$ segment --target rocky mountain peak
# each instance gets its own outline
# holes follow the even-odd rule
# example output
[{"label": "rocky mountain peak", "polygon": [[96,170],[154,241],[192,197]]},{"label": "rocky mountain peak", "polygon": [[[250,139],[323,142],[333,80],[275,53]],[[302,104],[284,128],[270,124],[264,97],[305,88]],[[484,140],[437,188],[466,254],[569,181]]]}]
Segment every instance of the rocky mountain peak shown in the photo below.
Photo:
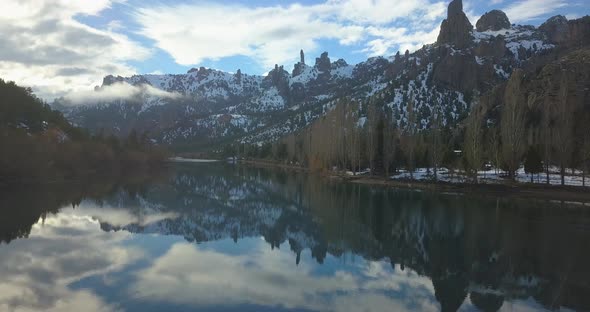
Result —
[{"label": "rocky mountain peak", "polygon": [[539,27],[540,30],[545,33],[545,34],[551,42],[560,43],[566,40],[569,30],[568,21],[566,17],[561,15],[557,15],[550,18]]},{"label": "rocky mountain peak", "polygon": [[462,0],[452,0],[448,7],[448,14],[449,18],[451,16],[463,14],[463,7]]},{"label": "rocky mountain peak", "polygon": [[118,82],[123,82],[124,80],[124,78],[120,76],[116,76],[116,77],[112,75],[108,75],[103,78],[103,81],[102,86],[108,86],[114,84]]},{"label": "rocky mountain peak", "polygon": [[315,66],[319,71],[324,72],[329,72],[331,68],[331,62],[329,57],[328,56],[328,52],[323,52],[319,58],[316,58],[316,61]]},{"label": "rocky mountain peak", "polygon": [[339,59],[333,63],[332,64],[332,68],[335,69],[336,69],[348,66],[348,63],[343,59]]},{"label": "rocky mountain peak", "polygon": [[236,79],[236,82],[239,84],[243,83],[242,82],[242,74],[241,69],[238,69],[235,75]]},{"label": "rocky mountain peak", "polygon": [[296,63],[292,72],[292,77],[296,77],[300,75],[304,70],[306,65],[305,64],[305,55],[303,50],[301,50],[300,53],[300,62]]},{"label": "rocky mountain peak", "polygon": [[467,48],[472,40],[471,31],[473,30],[473,26],[463,11],[463,7],[462,0],[453,0],[449,5],[447,19],[444,20],[441,25],[441,29],[436,43],[443,44],[449,44],[454,46],[459,49]]},{"label": "rocky mountain peak", "polygon": [[499,10],[493,10],[486,13],[478,20],[476,24],[476,28],[478,32],[490,31],[497,31],[503,29],[507,29],[511,27],[511,23],[507,16],[503,11]]}]

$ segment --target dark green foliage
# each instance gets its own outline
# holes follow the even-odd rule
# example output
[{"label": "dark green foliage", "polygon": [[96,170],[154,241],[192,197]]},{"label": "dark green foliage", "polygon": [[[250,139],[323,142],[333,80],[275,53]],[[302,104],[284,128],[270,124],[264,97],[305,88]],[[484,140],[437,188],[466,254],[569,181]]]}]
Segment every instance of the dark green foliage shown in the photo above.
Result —
[{"label": "dark green foliage", "polygon": [[146,136],[139,137],[135,131],[123,144],[115,136],[105,137],[101,132],[92,138],[85,130],[73,126],[58,112],[53,110],[36,97],[29,89],[20,87],[12,82],[7,83],[0,79],[0,159],[0,184],[61,180],[91,174],[119,174],[139,169],[144,170],[156,164],[161,164],[166,157],[166,152],[148,144]]}]

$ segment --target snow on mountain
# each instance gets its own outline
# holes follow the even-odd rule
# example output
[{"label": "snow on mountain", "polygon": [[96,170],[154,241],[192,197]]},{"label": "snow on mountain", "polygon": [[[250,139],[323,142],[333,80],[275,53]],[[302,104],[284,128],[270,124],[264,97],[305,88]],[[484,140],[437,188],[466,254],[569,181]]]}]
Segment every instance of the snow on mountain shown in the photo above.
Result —
[{"label": "snow on mountain", "polygon": [[[74,123],[95,131],[102,130],[124,136],[132,129],[146,131],[159,142],[167,144],[196,144],[202,146],[209,144],[234,141],[253,142],[271,141],[304,128],[326,113],[342,98],[363,102],[372,99],[385,105],[400,127],[407,121],[407,103],[412,100],[422,129],[427,127],[435,111],[441,111],[443,123],[452,125],[461,121],[468,113],[474,94],[483,94],[494,86],[507,80],[514,69],[524,66],[531,60],[548,53],[559,46],[552,38],[556,36],[540,27],[509,25],[501,12],[495,12],[478,26],[479,32],[461,18],[462,12],[455,12],[444,22],[456,26],[441,28],[441,33],[436,43],[425,46],[415,52],[386,58],[374,57],[355,65],[349,65],[343,59],[332,62],[326,52],[317,58],[314,65],[306,64],[303,51],[291,74],[278,65],[265,76],[249,75],[240,72],[229,73],[203,67],[191,69],[185,74],[163,75],[137,75],[130,77],[106,76],[99,90],[107,89],[118,83],[125,83],[142,89],[135,97],[107,102],[89,100],[87,105],[71,106],[63,99],[54,103]],[[179,97],[164,97],[148,90],[159,90],[167,94],[179,94]]]}]

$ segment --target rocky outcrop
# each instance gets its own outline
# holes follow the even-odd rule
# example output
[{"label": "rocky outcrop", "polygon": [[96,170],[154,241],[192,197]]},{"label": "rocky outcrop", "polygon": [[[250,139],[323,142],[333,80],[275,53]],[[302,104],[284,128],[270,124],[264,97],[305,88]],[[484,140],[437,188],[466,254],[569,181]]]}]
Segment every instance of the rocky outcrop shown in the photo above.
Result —
[{"label": "rocky outcrop", "polygon": [[239,84],[243,83],[242,82],[242,74],[241,69],[238,69],[236,75],[235,73],[236,82]]},{"label": "rocky outcrop", "polygon": [[329,72],[331,68],[331,62],[329,57],[328,56],[328,52],[323,52],[320,57],[316,59],[315,67],[320,71],[323,72]]},{"label": "rocky outcrop", "polygon": [[539,28],[547,37],[552,43],[561,43],[567,40],[569,30],[568,21],[566,17],[561,15],[557,15],[548,19],[545,23],[542,24]]},{"label": "rocky outcrop", "polygon": [[579,19],[568,21],[566,17],[559,15],[550,18],[538,28],[539,30],[544,33],[548,40],[552,43],[562,45],[571,48],[578,48],[590,44],[590,16],[586,16]]},{"label": "rocky outcrop", "polygon": [[579,19],[568,21],[568,40],[567,45],[570,47],[580,47],[585,46],[590,44],[590,16],[586,16]]},{"label": "rocky outcrop", "polygon": [[503,11],[497,10],[493,10],[486,13],[477,21],[476,25],[476,29],[478,32],[491,31],[497,31],[503,29],[507,29],[511,27],[510,21],[507,16]]},{"label": "rocky outcrop", "polygon": [[108,75],[103,78],[103,81],[102,86],[109,86],[118,82],[124,82],[125,80],[125,78],[120,76],[116,76],[116,77],[112,75]]},{"label": "rocky outcrop", "polygon": [[304,70],[306,66],[305,63],[305,57],[304,52],[302,49],[300,52],[300,62],[296,63],[292,72],[292,77],[296,77],[300,75]]},{"label": "rocky outcrop", "polygon": [[448,14],[447,19],[444,20],[441,25],[441,29],[436,43],[443,44],[449,44],[458,49],[462,49],[468,47],[472,42],[472,36],[471,34],[473,27],[469,20],[463,11],[463,7],[462,0],[453,0],[448,7]]},{"label": "rocky outcrop", "polygon": [[503,36],[496,36],[487,41],[483,41],[476,45],[474,51],[476,56],[489,58],[493,60],[498,60],[502,58],[506,55],[506,42]]},{"label": "rocky outcrop", "polygon": [[270,71],[263,81],[263,86],[268,87],[272,86],[276,87],[279,92],[282,96],[288,96],[289,92],[289,72],[285,71],[283,66],[279,66],[276,64],[274,69]]},{"label": "rocky outcrop", "polygon": [[[433,79],[437,85],[443,86],[458,90],[465,91],[472,90],[477,88],[478,80],[478,75],[479,69],[474,57],[472,56],[455,53],[452,50],[445,47],[440,47],[439,52],[442,56],[439,62],[435,63],[433,75]],[[462,70],[457,70],[459,68]]]},{"label": "rocky outcrop", "polygon": [[[496,123],[500,120],[499,110],[509,101],[527,106],[527,110],[531,112],[533,116],[541,116],[548,113],[552,124],[559,123],[557,114],[567,106],[567,110],[574,115],[574,124],[580,125],[585,124],[590,120],[590,112],[588,105],[590,98],[590,48],[585,48],[568,53],[556,61],[548,63],[539,70],[531,72],[520,69],[515,69],[507,82],[498,85],[493,89],[480,97],[481,108],[486,111],[487,119]],[[531,133],[542,133],[544,125],[540,118],[530,121],[528,126]],[[582,127],[573,127],[577,129]]]}]

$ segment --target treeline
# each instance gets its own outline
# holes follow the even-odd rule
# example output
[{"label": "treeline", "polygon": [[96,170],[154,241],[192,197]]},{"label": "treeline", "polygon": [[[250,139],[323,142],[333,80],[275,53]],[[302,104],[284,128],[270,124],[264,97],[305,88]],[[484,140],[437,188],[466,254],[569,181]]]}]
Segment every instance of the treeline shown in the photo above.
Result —
[{"label": "treeline", "polygon": [[566,173],[575,169],[581,170],[584,178],[590,161],[590,106],[587,102],[590,97],[590,52],[582,49],[533,73],[515,70],[509,81],[497,87],[490,92],[474,98],[469,116],[457,125],[447,125],[443,123],[444,103],[432,103],[427,120],[417,118],[414,103],[415,94],[408,94],[403,118],[394,118],[392,109],[382,101],[383,97],[378,94],[364,101],[341,99],[330,112],[307,128],[272,144],[260,145],[240,145],[229,147],[225,154],[235,153],[241,157],[268,159],[304,166],[314,170],[348,170],[357,172],[369,167],[372,174],[390,176],[401,168],[410,172],[411,178],[416,168],[427,168],[434,180],[438,179],[438,167],[446,167],[451,175],[459,171],[476,182],[480,170],[493,167],[502,170],[507,178],[515,179],[517,170],[523,166],[527,173],[534,174],[544,173],[548,184],[552,166],[560,167],[561,183],[565,184]]},{"label": "treeline", "polygon": [[113,136],[91,135],[85,130],[72,126],[60,113],[54,110],[34,95],[31,89],[19,87],[14,82],[6,82],[0,79],[0,183],[5,184],[24,182],[34,182],[50,180],[61,180],[94,174],[122,174],[138,170],[145,170],[163,163],[167,156],[165,151],[151,144],[147,137],[133,132],[125,139],[119,139]]}]

